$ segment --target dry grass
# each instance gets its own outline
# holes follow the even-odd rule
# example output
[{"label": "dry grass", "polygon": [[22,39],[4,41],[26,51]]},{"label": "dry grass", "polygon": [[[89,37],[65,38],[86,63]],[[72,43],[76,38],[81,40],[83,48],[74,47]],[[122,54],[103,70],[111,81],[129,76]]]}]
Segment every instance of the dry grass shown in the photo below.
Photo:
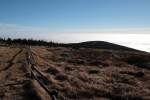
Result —
[{"label": "dry grass", "polygon": [[[50,48],[42,46],[36,46],[31,48],[32,50],[36,61],[40,71],[48,78],[45,82],[50,89],[57,90],[58,92],[58,99],[63,100],[111,100],[150,100],[150,72],[149,68],[150,58],[150,54],[137,52],[105,50],[99,49],[89,49],[81,48],[77,49],[57,47],[53,48]],[[25,48],[11,47],[2,47],[1,45],[0,50],[0,100],[25,100],[29,99],[36,100],[46,100],[50,99],[49,97],[37,82],[29,77],[29,74],[27,68],[27,58],[26,53],[27,53]]]},{"label": "dry grass", "polygon": [[143,53],[131,52],[112,51],[110,50],[88,49],[80,48],[81,49],[63,48],[52,48],[42,47],[44,48],[36,47],[31,48],[36,55],[36,57],[39,66],[41,66],[41,70],[43,70],[43,73],[47,74],[47,76],[51,82],[52,82],[50,86],[53,88],[58,90],[60,94],[60,98],[63,99],[63,98],[83,100],[92,99],[99,100],[112,99],[117,100],[115,99],[128,100],[132,99],[135,100],[140,100],[144,99],[149,98],[150,94],[150,81],[146,78],[150,78],[150,71],[146,68],[133,65],[127,62],[127,58],[128,59],[135,55],[139,55],[142,57],[146,57],[146,59],[149,59],[148,55]]}]

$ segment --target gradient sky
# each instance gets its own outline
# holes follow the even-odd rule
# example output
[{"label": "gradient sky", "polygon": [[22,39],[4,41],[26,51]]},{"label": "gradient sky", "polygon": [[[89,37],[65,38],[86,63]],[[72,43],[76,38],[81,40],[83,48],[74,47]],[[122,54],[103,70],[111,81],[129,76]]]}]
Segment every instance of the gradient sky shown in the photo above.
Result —
[{"label": "gradient sky", "polygon": [[[130,42],[134,42],[137,38],[137,42],[143,40],[144,42],[146,37],[150,38],[150,0],[0,0],[0,37],[24,38],[29,38],[42,39],[58,41],[63,42],[77,42],[91,40],[104,40],[112,42],[116,42],[113,40],[119,40],[115,43],[120,43],[123,41]],[[140,36],[126,35],[124,34],[140,34]],[[129,36],[124,39],[124,35]],[[146,39],[146,42],[150,42],[148,39]],[[118,35],[120,39],[116,39]],[[108,33],[111,34],[112,35],[108,35]]]},{"label": "gradient sky", "polygon": [[15,24],[25,26],[42,27],[46,27],[52,29],[64,29],[72,28],[70,29],[82,28],[86,29],[87,28],[121,28],[119,27],[127,28],[134,27],[132,28],[146,27],[150,27],[150,12],[149,14],[150,8],[150,0],[0,0],[0,23],[11,24]]}]

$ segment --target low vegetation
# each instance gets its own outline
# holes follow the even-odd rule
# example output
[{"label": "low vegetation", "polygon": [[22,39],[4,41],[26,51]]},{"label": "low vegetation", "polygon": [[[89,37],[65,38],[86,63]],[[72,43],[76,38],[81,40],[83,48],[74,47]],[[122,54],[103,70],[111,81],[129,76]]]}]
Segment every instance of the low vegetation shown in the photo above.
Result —
[{"label": "low vegetation", "polygon": [[30,45],[34,46],[32,45],[37,46],[49,46],[53,47],[64,46],[65,44],[53,42],[52,41],[50,42],[46,42],[48,41],[41,40],[27,39],[13,39],[9,38],[5,39],[6,38],[0,38],[0,42],[1,44],[4,43],[2,44],[15,45],[13,44],[17,45],[15,44],[26,45]]},{"label": "low vegetation", "polygon": [[34,78],[30,77],[30,73],[27,58],[28,57],[27,53],[28,49],[23,47],[22,45],[30,45],[33,56],[36,62],[37,68],[45,77],[38,76],[39,80],[41,80],[49,90],[54,92],[54,94],[57,94],[57,99],[60,100],[150,100],[150,72],[149,68],[150,62],[150,54],[145,52],[140,52],[135,50],[127,49],[123,50],[119,49],[112,49],[89,47],[75,47],[77,48],[71,47],[75,44],[68,45],[60,44],[52,42],[47,42],[39,40],[15,39],[0,39],[1,44],[0,49],[0,100],[24,100],[28,99],[37,100],[50,100],[51,97],[48,94]]},{"label": "low vegetation", "polygon": [[32,51],[35,53],[38,63],[38,64],[43,71],[51,82],[51,87],[55,88],[59,93],[59,98],[61,98],[61,100],[65,100],[66,98],[69,100],[110,100],[145,100],[149,99],[150,91],[149,79],[150,77],[150,71],[146,67],[142,67],[128,62],[130,59],[136,55],[140,56],[142,60],[141,59],[142,63],[144,58],[148,59],[146,61],[150,60],[149,58],[150,56],[148,53],[144,53],[132,51],[125,51],[123,52],[114,50],[100,49],[81,48],[77,49],[72,48],[56,47],[48,48],[50,47],[32,47]]}]

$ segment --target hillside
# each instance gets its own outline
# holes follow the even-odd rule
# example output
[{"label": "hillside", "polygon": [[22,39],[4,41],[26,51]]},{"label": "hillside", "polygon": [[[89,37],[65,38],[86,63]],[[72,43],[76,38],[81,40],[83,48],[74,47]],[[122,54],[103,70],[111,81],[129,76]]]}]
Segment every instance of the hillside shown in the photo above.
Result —
[{"label": "hillside", "polygon": [[80,47],[87,48],[102,49],[118,50],[122,50],[133,51],[140,51],[132,48],[131,48],[123,46],[116,44],[103,41],[86,41],[88,42],[75,43],[71,43],[67,44],[68,46],[76,48],[82,48]]},{"label": "hillside", "polygon": [[[10,45],[1,45],[0,50],[0,100],[51,100],[54,95],[58,100],[150,100],[150,54],[148,53],[139,51],[110,43],[106,42],[84,42],[77,44],[69,44],[68,46],[62,47],[38,46],[30,46]],[[45,84],[44,85],[48,91],[43,88],[41,84]]]}]

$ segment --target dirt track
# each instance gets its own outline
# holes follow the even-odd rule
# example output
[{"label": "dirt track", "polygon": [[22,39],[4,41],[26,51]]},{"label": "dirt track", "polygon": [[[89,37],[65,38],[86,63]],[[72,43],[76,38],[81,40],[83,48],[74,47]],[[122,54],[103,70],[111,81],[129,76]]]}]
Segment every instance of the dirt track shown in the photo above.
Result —
[{"label": "dirt track", "polygon": [[21,49],[19,48],[3,47],[0,47],[0,65],[1,63],[0,68],[1,66],[0,71],[0,91],[1,89],[0,94],[0,98],[5,100],[15,100],[23,98],[23,97],[20,96],[21,94],[22,96],[25,91],[23,89],[23,84],[25,84],[27,80],[26,77],[26,73],[27,73],[25,69],[26,62],[25,51],[22,47]]}]

